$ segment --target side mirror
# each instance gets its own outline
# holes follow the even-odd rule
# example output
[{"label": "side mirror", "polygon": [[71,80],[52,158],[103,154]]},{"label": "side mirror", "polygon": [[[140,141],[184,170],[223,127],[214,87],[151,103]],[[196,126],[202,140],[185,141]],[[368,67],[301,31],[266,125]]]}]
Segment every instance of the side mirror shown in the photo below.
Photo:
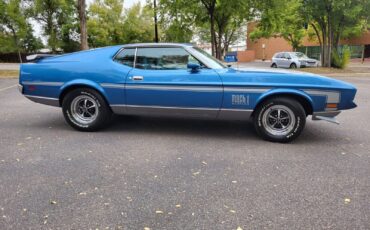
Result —
[{"label": "side mirror", "polygon": [[201,66],[199,64],[193,63],[188,63],[187,66],[188,69],[191,69],[191,72],[198,72]]}]

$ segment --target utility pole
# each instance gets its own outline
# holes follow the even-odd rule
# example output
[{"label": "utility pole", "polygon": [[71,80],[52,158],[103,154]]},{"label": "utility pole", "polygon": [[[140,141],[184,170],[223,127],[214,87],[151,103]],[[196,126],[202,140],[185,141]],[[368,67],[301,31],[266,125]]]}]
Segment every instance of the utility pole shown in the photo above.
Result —
[{"label": "utility pole", "polygon": [[154,0],[154,14],[155,30],[155,42],[157,43],[159,42],[158,35],[158,29],[157,14],[157,9],[156,0]]}]

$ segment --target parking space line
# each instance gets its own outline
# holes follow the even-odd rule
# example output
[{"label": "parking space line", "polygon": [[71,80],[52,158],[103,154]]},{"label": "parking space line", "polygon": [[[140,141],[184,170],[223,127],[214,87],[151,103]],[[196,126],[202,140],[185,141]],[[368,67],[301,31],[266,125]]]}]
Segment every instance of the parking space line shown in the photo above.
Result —
[{"label": "parking space line", "polygon": [[1,92],[6,90],[17,86],[17,84],[14,85],[0,89],[0,93]]}]

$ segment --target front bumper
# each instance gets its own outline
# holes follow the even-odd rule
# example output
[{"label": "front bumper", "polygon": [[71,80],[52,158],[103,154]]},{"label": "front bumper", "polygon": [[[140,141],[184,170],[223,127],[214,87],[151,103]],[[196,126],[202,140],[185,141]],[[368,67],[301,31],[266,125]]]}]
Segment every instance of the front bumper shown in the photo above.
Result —
[{"label": "front bumper", "polygon": [[313,113],[312,118],[312,120],[322,120],[330,122],[335,124],[339,124],[339,122],[334,118],[342,112],[338,110],[335,111],[329,111],[319,112]]}]

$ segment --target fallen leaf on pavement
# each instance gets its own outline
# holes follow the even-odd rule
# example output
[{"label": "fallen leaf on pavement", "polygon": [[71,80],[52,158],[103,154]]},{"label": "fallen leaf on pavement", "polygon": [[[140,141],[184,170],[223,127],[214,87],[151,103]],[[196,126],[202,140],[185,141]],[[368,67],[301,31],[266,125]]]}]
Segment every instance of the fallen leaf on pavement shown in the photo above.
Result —
[{"label": "fallen leaf on pavement", "polygon": [[200,171],[196,172],[193,173],[194,176],[200,174]]},{"label": "fallen leaf on pavement", "polygon": [[351,202],[352,201],[348,198],[345,198],[344,201],[345,204],[347,204]]},{"label": "fallen leaf on pavement", "polygon": [[155,213],[158,214],[163,214],[163,211],[159,210],[156,210]]}]

